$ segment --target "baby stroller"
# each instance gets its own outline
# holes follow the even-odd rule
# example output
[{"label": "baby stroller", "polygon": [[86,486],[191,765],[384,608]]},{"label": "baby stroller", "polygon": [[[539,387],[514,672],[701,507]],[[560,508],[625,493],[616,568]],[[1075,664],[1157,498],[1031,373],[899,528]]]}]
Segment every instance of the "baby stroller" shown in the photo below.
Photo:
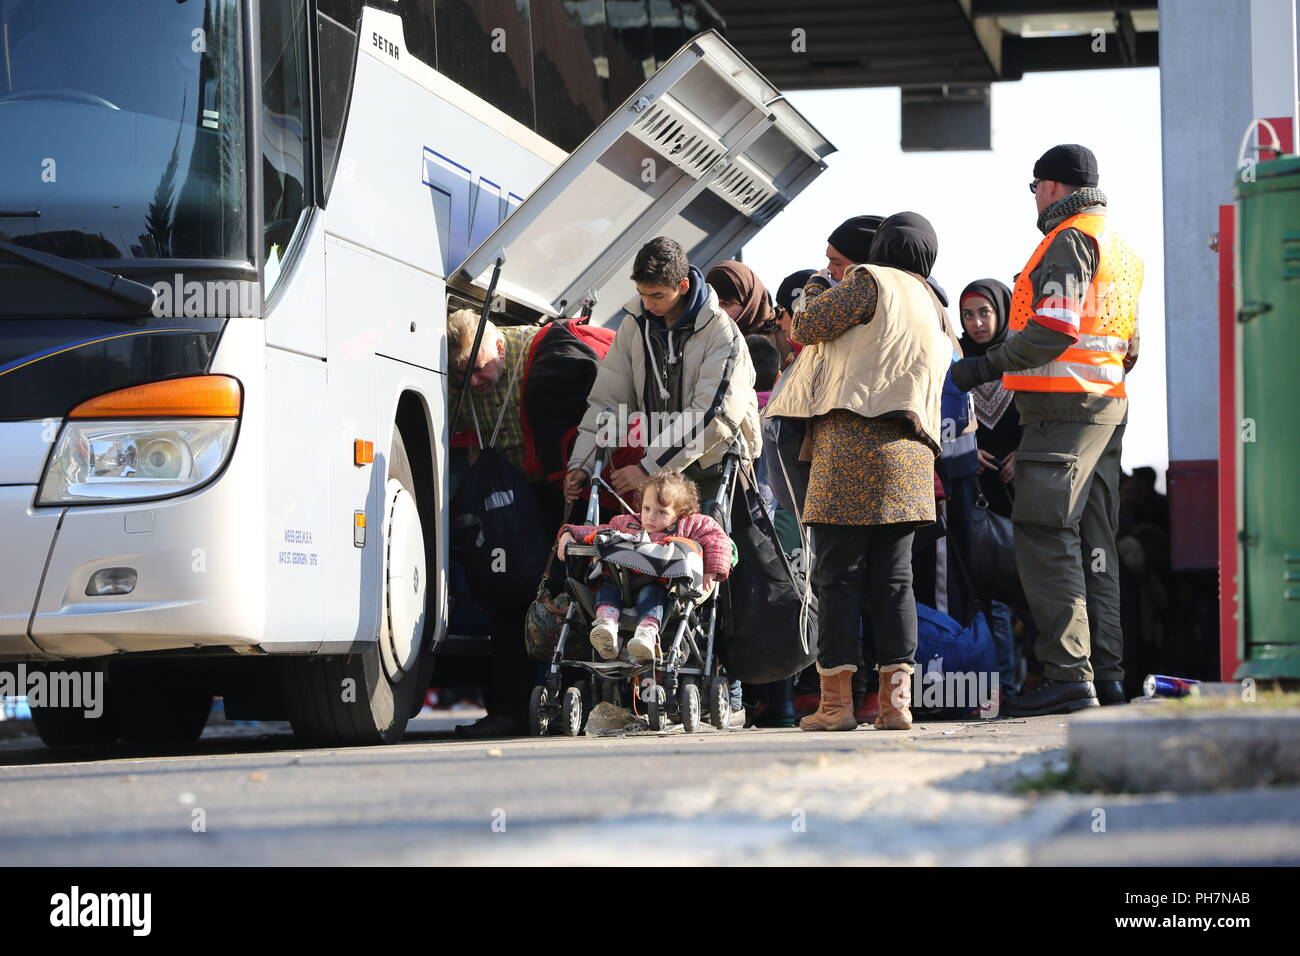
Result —
[{"label": "baby stroller", "polygon": [[[670,722],[678,722],[688,734],[699,730],[704,714],[715,728],[727,728],[731,712],[730,682],[715,651],[718,595],[725,582],[721,582],[702,600],[684,579],[673,579],[668,588],[668,602],[653,660],[637,663],[627,656],[626,645],[637,624],[630,582],[638,561],[636,555],[616,554],[595,545],[572,543],[566,548],[565,587],[570,599],[544,683],[532,691],[529,714],[530,734],[545,737],[555,719],[563,735],[580,735],[593,705],[605,701],[644,715],[651,731],[665,730]],[[606,661],[596,656],[587,637],[595,618],[595,594],[599,579],[592,566],[602,560],[614,570],[623,596],[619,628],[621,651],[619,659]],[[724,457],[721,483],[710,514],[729,532],[732,499],[739,470],[739,456],[734,449]],[[603,449],[596,457],[586,523],[599,524],[599,486],[612,490],[602,477],[606,457]]]}]

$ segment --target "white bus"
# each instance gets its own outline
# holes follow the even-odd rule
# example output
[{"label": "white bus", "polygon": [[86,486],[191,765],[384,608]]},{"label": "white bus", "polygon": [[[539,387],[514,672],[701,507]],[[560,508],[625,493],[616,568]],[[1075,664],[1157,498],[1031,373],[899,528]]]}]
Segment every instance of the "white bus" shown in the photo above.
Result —
[{"label": "white bus", "polygon": [[288,719],[303,740],[331,744],[393,742],[419,708],[436,666],[458,643],[448,632],[448,528],[445,316],[449,299],[481,305],[494,264],[503,260],[494,303],[512,322],[575,314],[589,304],[598,322],[615,322],[634,291],[626,277],[637,246],[655,234],[677,237],[700,266],[731,256],[821,171],[832,147],[713,30],[706,5],[678,0],[389,0],[0,0],[0,669],[103,672],[108,703],[97,720],[69,708],[36,709],[37,728],[49,745],[186,742],[200,734],[215,694],[233,719]]}]

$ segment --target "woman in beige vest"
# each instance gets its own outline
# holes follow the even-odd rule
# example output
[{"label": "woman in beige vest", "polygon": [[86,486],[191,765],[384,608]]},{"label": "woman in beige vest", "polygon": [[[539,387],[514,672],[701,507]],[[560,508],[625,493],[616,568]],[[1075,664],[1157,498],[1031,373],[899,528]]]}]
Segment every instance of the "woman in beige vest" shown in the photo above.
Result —
[{"label": "woman in beige vest", "polygon": [[799,725],[805,730],[850,730],[856,728],[850,686],[859,656],[862,611],[869,610],[880,678],[878,729],[910,729],[910,684],[917,644],[917,621],[911,574],[912,539],[915,528],[935,521],[934,462],[940,447],[940,393],[957,343],[926,280],[937,254],[937,238],[927,219],[908,211],[885,219],[872,244],[869,264],[852,266],[838,285],[814,298],[794,320],[791,337],[805,347],[765,414],[809,419],[803,457],[812,459],[811,473],[802,520],[813,528],[813,583],[819,602],[821,705]]}]

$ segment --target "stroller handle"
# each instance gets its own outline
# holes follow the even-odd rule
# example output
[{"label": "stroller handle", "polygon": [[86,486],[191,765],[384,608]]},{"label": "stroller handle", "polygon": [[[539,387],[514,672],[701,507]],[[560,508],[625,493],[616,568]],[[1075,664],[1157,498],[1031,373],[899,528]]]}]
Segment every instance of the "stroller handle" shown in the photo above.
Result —
[{"label": "stroller handle", "polygon": [[590,490],[586,520],[589,525],[599,525],[600,509],[599,499],[600,495],[598,481],[603,470],[608,450],[602,447],[597,449],[593,463],[593,470],[589,486]]},{"label": "stroller handle", "polygon": [[[723,456],[723,478],[721,487],[725,490],[724,526],[729,531],[730,522],[729,518],[730,504],[733,494],[735,473],[740,470],[746,448],[743,436],[738,433]],[[611,455],[611,449],[598,446],[595,450],[587,510],[586,520],[589,525],[599,524],[600,511],[598,487],[602,473]],[[612,414],[612,410],[606,409],[605,412]]]}]

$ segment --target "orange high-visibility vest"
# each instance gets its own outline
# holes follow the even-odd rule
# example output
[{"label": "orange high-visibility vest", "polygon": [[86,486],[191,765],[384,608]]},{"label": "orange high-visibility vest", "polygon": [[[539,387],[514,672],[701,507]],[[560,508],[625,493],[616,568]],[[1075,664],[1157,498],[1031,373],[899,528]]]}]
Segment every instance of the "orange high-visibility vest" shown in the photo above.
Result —
[{"label": "orange high-visibility vest", "polygon": [[[1045,236],[1017,278],[1013,292],[1008,327],[1013,333],[1022,330],[1031,318],[1044,326],[1076,336],[1076,342],[1055,360],[1037,368],[1005,373],[1002,380],[1004,388],[1015,391],[1090,393],[1110,397],[1126,397],[1123,362],[1136,324],[1137,303],[1143,277],[1143,261],[1102,215],[1079,214],[1068,218]],[[1097,270],[1081,301],[1067,298],[1064,290],[1043,290],[1046,294],[1034,303],[1031,274],[1058,233],[1067,228],[1075,228],[1095,239],[1099,252]]]}]

